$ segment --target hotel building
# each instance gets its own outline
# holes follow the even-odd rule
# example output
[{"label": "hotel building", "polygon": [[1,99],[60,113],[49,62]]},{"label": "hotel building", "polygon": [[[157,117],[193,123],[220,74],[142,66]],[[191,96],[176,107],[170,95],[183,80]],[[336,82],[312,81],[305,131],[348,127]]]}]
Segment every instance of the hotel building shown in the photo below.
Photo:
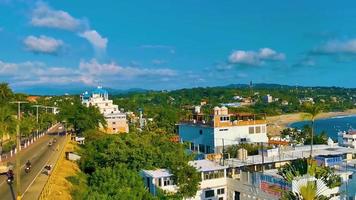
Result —
[{"label": "hotel building", "polygon": [[178,126],[178,132],[181,141],[190,143],[191,150],[206,154],[213,153],[220,153],[225,146],[234,145],[242,143],[255,143],[268,142],[266,122],[265,117],[242,113],[229,114],[227,107],[215,107],[212,115],[206,116],[200,113],[199,107],[195,109],[195,110],[192,116],[188,119],[181,122]]},{"label": "hotel building", "polygon": [[88,107],[91,106],[96,106],[104,116],[107,122],[107,129],[105,129],[106,132],[114,134],[117,133],[128,133],[129,131],[128,123],[126,118],[126,114],[120,111],[118,107],[118,105],[113,104],[113,101],[108,99],[108,92],[101,87],[99,86],[97,89],[90,93],[86,92],[81,95],[81,99],[83,104]]}]

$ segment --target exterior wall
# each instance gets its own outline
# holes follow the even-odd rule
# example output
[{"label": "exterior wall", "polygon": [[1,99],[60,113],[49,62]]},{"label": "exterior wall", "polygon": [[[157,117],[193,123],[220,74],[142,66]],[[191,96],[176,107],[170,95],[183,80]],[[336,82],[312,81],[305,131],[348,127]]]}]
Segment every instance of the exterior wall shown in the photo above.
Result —
[{"label": "exterior wall", "polygon": [[[265,124],[260,125],[238,126],[229,127],[225,127],[215,128],[215,133],[214,146],[218,148],[223,146],[223,142],[225,146],[231,145],[238,144],[242,142],[252,143],[261,142],[268,142],[268,140],[266,132],[267,131],[266,124]],[[256,127],[260,127],[261,133],[255,133],[249,134],[249,130],[250,126],[254,128],[254,132],[256,132]]]},{"label": "exterior wall", "polygon": [[[85,104],[88,108],[90,106],[94,106],[98,107],[99,111],[103,114],[107,122],[107,127],[106,129],[102,128],[102,130],[108,133],[112,134],[116,133],[129,132],[129,129],[125,113],[121,113],[118,107],[118,105],[113,104],[113,101],[108,99],[108,97],[107,93],[103,94],[97,94],[93,93],[88,99],[82,99],[84,106]],[[86,96],[89,93],[85,93]]]},{"label": "exterior wall", "polygon": [[257,199],[262,200],[276,200],[280,198],[278,196],[270,195],[270,194],[263,191],[260,186],[261,180],[258,173],[253,173],[240,171],[238,176],[234,176],[239,178],[227,178],[228,199],[234,200],[236,196],[240,195],[239,196],[241,200]]},{"label": "exterior wall", "polygon": [[[179,124],[179,135],[182,141],[186,142],[187,141],[194,143],[195,150],[198,150],[200,144],[207,146],[210,146],[212,151],[216,153],[221,151],[224,143],[225,146],[231,145],[238,144],[242,142],[252,143],[263,142],[268,142],[267,133],[266,134],[267,129],[266,124],[251,125],[245,126],[236,126],[213,128],[205,125],[193,124]],[[258,129],[255,127],[259,127],[261,133],[255,133],[249,134],[249,128],[253,126],[254,133]],[[199,148],[199,152],[206,153],[208,152],[201,151]]]},{"label": "exterior wall", "polygon": [[210,146],[210,151],[212,151],[207,153],[212,153],[213,150],[214,152],[214,130],[212,127],[204,126],[200,126],[188,124],[182,124],[180,125],[179,126],[179,135],[181,140],[185,142],[190,142],[194,143],[195,149],[196,150],[202,151],[203,150],[199,149],[199,144],[207,146]]}]

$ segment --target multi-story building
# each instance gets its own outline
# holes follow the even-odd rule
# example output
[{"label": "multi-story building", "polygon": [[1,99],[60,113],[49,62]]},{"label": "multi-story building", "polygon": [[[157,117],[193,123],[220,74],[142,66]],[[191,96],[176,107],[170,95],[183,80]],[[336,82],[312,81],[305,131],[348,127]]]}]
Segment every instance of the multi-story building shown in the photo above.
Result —
[{"label": "multi-story building", "polygon": [[263,96],[263,99],[264,103],[272,103],[273,102],[273,98],[270,94],[266,94],[268,95]]},{"label": "multi-story building", "polygon": [[[216,163],[212,161],[206,160],[198,160],[189,162],[190,165],[195,167],[201,175],[201,180],[200,184],[199,189],[194,197],[185,199],[189,200],[227,200],[227,171],[226,173],[227,166],[223,166]],[[178,188],[174,181],[173,176],[168,170],[164,169],[159,169],[155,170],[141,170],[141,177],[143,177],[145,185],[152,194],[157,195],[157,187],[167,192],[171,192],[173,193],[177,192]]]},{"label": "multi-story building", "polygon": [[107,128],[104,130],[109,133],[114,133],[129,132],[128,123],[127,124],[126,114],[120,111],[118,107],[118,105],[113,104],[113,101],[108,99],[108,92],[101,87],[99,86],[97,89],[90,93],[86,92],[81,95],[81,99],[83,104],[88,107],[91,106],[96,106],[104,116],[107,122]]},{"label": "multi-story building", "polygon": [[[354,197],[355,193],[352,189],[352,180],[354,185],[356,165],[345,167],[345,163],[355,161],[356,153],[353,149],[338,146],[320,145],[315,145],[314,152],[318,164],[322,166],[329,166],[334,168],[336,174],[340,175],[342,185],[331,188],[326,187],[325,183],[319,179],[306,175],[297,177],[291,182],[287,182],[278,172],[278,168],[291,161],[302,158],[309,158],[310,154],[310,146],[304,146],[292,147],[282,150],[278,150],[278,156],[273,152],[250,156],[240,159],[233,158],[215,161],[207,160],[198,160],[189,162],[190,165],[194,166],[201,175],[201,182],[198,190],[195,196],[186,200],[254,200],[258,199],[263,200],[276,200],[280,199],[284,191],[291,191],[295,193],[299,193],[300,187],[305,185],[309,181],[314,181],[317,185],[318,193],[323,195],[333,200],[341,199],[348,197]],[[144,183],[147,188],[153,195],[157,195],[158,188],[170,193],[176,193],[179,188],[174,181],[174,175],[170,173],[168,169],[158,169],[154,170],[142,170],[140,174],[144,179]],[[348,194],[345,193],[348,187]]]},{"label": "multi-story building", "polygon": [[355,148],[356,150],[356,131],[351,131],[351,130],[348,132],[339,132],[338,135],[338,142],[340,146],[350,147],[351,148]]},{"label": "multi-story building", "polygon": [[187,119],[181,122],[178,126],[178,132],[181,141],[190,143],[191,150],[206,154],[213,153],[217,153],[221,152],[225,146],[233,145],[241,143],[259,143],[261,142],[268,143],[266,121],[263,116],[259,116],[243,113],[239,113],[229,114],[227,107],[215,107],[213,114],[208,116],[204,115],[199,112],[195,112]]}]

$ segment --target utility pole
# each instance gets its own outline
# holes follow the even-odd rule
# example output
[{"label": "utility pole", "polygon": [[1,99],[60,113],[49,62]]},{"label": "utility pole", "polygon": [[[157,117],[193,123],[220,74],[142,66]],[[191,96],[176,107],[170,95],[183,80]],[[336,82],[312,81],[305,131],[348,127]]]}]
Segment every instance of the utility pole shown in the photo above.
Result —
[{"label": "utility pole", "polygon": [[36,107],[36,115],[37,129],[36,138],[38,136],[39,132],[39,107],[44,107],[41,105],[34,105],[31,107]]},{"label": "utility pole", "polygon": [[16,138],[17,136],[16,145],[17,150],[16,161],[16,176],[15,174],[16,180],[16,191],[17,195],[16,200],[21,200],[21,187],[20,180],[21,182],[20,171],[20,151],[21,139],[20,128],[21,114],[20,107],[21,109],[21,104],[27,103],[29,102],[23,101],[13,101],[15,102],[10,102],[18,105],[18,112],[17,117],[18,121],[16,129]]}]

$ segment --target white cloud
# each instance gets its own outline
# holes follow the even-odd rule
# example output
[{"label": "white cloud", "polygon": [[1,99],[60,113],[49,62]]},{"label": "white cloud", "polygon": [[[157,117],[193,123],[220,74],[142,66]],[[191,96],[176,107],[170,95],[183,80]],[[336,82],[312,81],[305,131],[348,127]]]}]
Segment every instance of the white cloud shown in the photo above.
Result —
[{"label": "white cloud", "polygon": [[54,10],[47,5],[43,3],[38,3],[36,7],[33,11],[31,18],[31,24],[34,26],[42,27],[55,28],[73,31],[77,29],[78,29],[81,24],[81,21],[73,17],[68,13],[64,11],[60,10]]},{"label": "white cloud", "polygon": [[356,39],[350,39],[352,40],[342,41],[336,40],[330,41],[316,48],[312,51],[312,53],[319,54],[356,54]]},{"label": "white cloud", "polygon": [[43,2],[39,2],[33,11],[32,14],[30,23],[34,26],[40,27],[44,27],[61,29],[75,32],[81,37],[89,41],[92,46],[93,46],[95,50],[99,50],[101,51],[106,49],[108,41],[108,39],[103,37],[95,30],[90,29],[90,28],[86,21],[75,18],[65,11],[61,10],[57,10],[53,9]]},{"label": "white cloud", "polygon": [[88,30],[81,33],[78,35],[86,39],[92,44],[95,49],[98,49],[105,50],[107,46],[108,40],[108,39],[103,37],[95,30]]},{"label": "white cloud", "polygon": [[27,50],[37,53],[53,54],[57,53],[59,49],[63,46],[63,42],[64,41],[53,38],[42,35],[39,37],[33,36],[31,35],[24,39],[24,41],[23,41],[25,45]]},{"label": "white cloud", "polygon": [[122,80],[127,80],[139,77],[171,77],[176,75],[176,71],[166,68],[158,68],[153,69],[145,68],[132,67],[128,66],[129,67],[124,67],[112,62],[110,63],[99,63],[95,58],[87,62],[83,60],[80,62],[79,67],[80,74],[82,75],[81,78],[82,80],[86,80],[86,84],[95,84],[94,80],[103,80],[106,78],[116,78]]},{"label": "white cloud", "polygon": [[164,79],[177,78],[177,72],[168,68],[158,68],[150,69],[152,68],[127,67],[121,66],[115,63],[99,63],[96,59],[92,59],[89,61],[82,60],[77,67],[65,67],[49,66],[42,62],[30,61],[19,63],[14,63],[2,61],[0,59],[0,76],[2,80],[8,82],[12,85],[17,87],[22,86],[45,85],[61,85],[80,84],[94,86],[100,83],[108,84],[118,86],[128,82],[135,83],[147,81],[150,82],[159,82]]},{"label": "white cloud", "polygon": [[262,48],[258,50],[260,51],[251,51],[237,50],[232,52],[228,58],[229,63],[234,64],[240,64],[245,65],[258,66],[262,64],[266,61],[280,61],[285,59],[285,55],[283,53],[279,53],[272,49],[268,48]]}]

